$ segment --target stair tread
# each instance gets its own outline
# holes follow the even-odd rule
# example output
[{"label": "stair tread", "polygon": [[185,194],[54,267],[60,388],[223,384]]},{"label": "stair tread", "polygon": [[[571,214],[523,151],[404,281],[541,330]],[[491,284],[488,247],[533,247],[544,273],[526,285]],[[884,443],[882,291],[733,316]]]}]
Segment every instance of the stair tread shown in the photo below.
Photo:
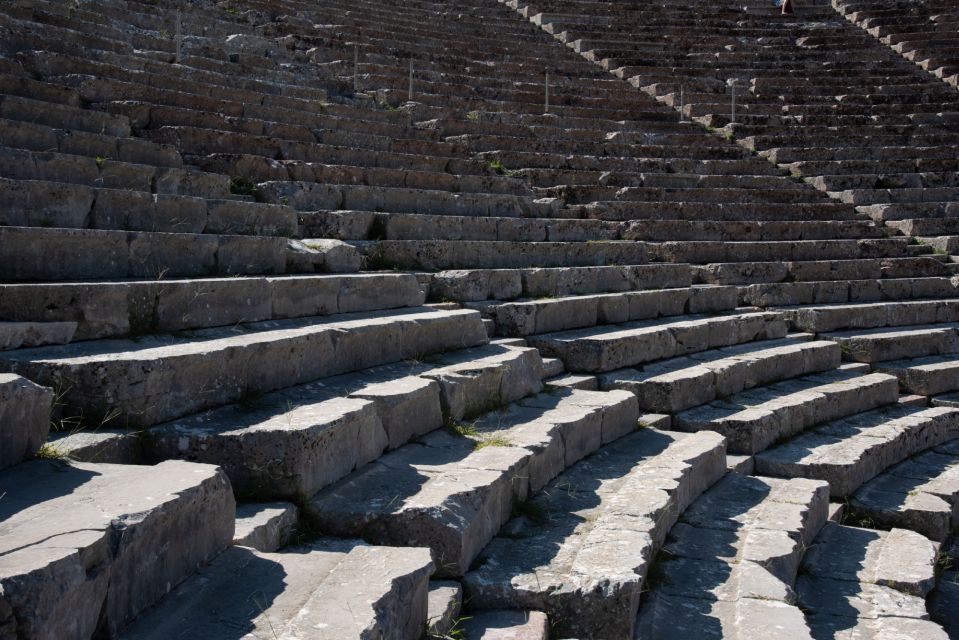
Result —
[{"label": "stair tread", "polygon": [[636,612],[636,592],[641,589],[651,560],[678,515],[700,493],[722,476],[725,471],[723,439],[711,433],[686,437],[645,428],[611,444],[563,472],[521,508],[478,558],[478,566],[464,577],[465,594],[472,607],[482,608],[545,606],[556,634],[580,634],[588,630],[606,637],[626,637],[632,629]]},{"label": "stair tread", "polygon": [[142,616],[119,636],[124,640],[145,640],[177,637],[183,634],[199,634],[212,640],[236,638],[238,632],[253,635],[266,634],[281,638],[293,638],[321,623],[324,631],[345,638],[380,633],[408,634],[419,631],[425,617],[428,576],[432,566],[428,550],[421,548],[404,549],[368,546],[359,541],[341,540],[325,540],[279,553],[266,553],[243,547],[231,547],[195,576],[175,589],[155,608]]},{"label": "stair tread", "polygon": [[345,536],[350,531],[366,531],[383,544],[430,544],[441,575],[463,575],[473,559],[508,518],[513,503],[535,493],[563,469],[607,443],[635,429],[639,414],[633,397],[623,392],[593,392],[576,390],[536,396],[509,406],[505,411],[491,413],[455,431],[439,430],[384,456],[316,495],[307,509],[324,531]]}]

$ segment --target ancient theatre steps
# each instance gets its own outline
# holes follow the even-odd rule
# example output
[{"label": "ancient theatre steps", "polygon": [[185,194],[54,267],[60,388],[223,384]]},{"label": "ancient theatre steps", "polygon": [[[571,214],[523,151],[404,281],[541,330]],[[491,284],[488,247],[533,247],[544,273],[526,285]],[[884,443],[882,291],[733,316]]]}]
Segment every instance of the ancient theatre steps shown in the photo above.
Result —
[{"label": "ancient theatre steps", "polygon": [[813,340],[810,334],[793,334],[784,338],[769,340],[761,340],[709,350],[629,368],[620,369],[598,375],[599,386],[604,389],[625,389],[635,393],[643,410],[664,413],[674,413],[738,393],[746,389],[802,375],[833,369],[840,365],[840,351],[834,343]]},{"label": "ancient theatre steps", "polygon": [[464,594],[469,607],[476,610],[518,606],[546,611],[554,634],[619,638],[631,637],[640,595],[649,567],[670,528],[688,505],[725,473],[725,450],[722,438],[714,434],[687,435],[644,429],[618,440],[560,474],[537,495],[514,509],[515,516],[479,557],[473,569],[464,577]]},{"label": "ancient theatre steps", "polygon": [[0,441],[3,445],[0,449],[0,470],[16,465],[34,455],[46,439],[50,428],[50,413],[55,396],[51,390],[35,384],[17,375],[2,373],[0,377]]},{"label": "ancient theatre steps", "polygon": [[779,309],[797,330],[819,333],[851,329],[865,329],[955,322],[959,321],[959,299],[938,299],[934,300],[913,300],[870,302],[854,304],[831,304],[785,307]]},{"label": "ancient theatre steps", "polygon": [[748,455],[757,453],[776,443],[781,442],[818,424],[850,416],[898,401],[898,386],[894,377],[881,374],[863,374],[858,366],[853,365],[804,377],[799,377],[753,389],[675,414],[673,428],[683,431],[715,430],[725,436],[731,453]]},{"label": "ancient theatre steps", "polygon": [[883,473],[861,486],[849,499],[848,507],[856,520],[883,528],[896,527],[915,531],[942,543],[957,525],[956,506],[959,502],[959,440],[951,440],[943,444],[922,452],[888,469]]},{"label": "ancient theatre steps", "polygon": [[901,388],[908,392],[927,396],[931,396],[959,390],[959,354],[950,354],[914,358],[876,363],[875,368],[879,371],[896,376],[899,380]]},{"label": "ancient theatre steps", "polygon": [[[55,341],[65,342],[124,337],[146,333],[161,333],[265,321],[422,306],[425,297],[413,274],[372,274],[276,276],[228,278],[209,278],[0,284],[0,334],[33,331],[35,336],[18,342],[0,342],[0,348],[40,346]],[[82,308],[76,304],[77,299],[85,301]]]},{"label": "ancient theatre steps", "polygon": [[735,309],[737,302],[737,290],[733,287],[696,286],[672,289],[657,289],[562,297],[533,300],[491,301],[467,303],[467,307],[477,309],[494,321],[497,335],[522,336],[662,317],[720,312]]},{"label": "ancient theatre steps", "polygon": [[839,498],[850,496],[866,482],[893,465],[915,454],[940,445],[959,436],[959,411],[954,408],[913,406],[901,402],[833,421],[806,431],[790,440],[755,455],[756,472],[764,475],[814,478],[829,481],[831,496]]},{"label": "ancient theatre steps", "polygon": [[257,394],[363,368],[486,343],[486,332],[477,311],[440,311],[428,308],[413,308],[385,313],[372,312],[254,323],[228,328],[200,329],[188,335],[168,336],[153,335],[131,340],[101,340],[0,353],[4,367],[61,390],[62,411],[94,425],[104,416],[113,416],[123,426],[147,426]]},{"label": "ancient theatre steps", "polygon": [[473,418],[540,391],[543,374],[540,358],[536,350],[491,344],[435,355],[423,361],[412,360],[384,365],[284,389],[153,427],[143,434],[149,444],[149,458],[176,458],[220,464],[240,495],[306,500],[323,488],[384,454],[451,423]]},{"label": "ancient theatre steps", "polygon": [[153,467],[56,462],[37,460],[0,472],[0,518],[4,523],[4,534],[0,540],[0,583],[3,587],[3,627],[18,637],[88,638],[100,633],[116,636],[117,632],[230,544],[234,529],[234,498],[227,477],[216,467],[172,460]]},{"label": "ancient theatre steps", "polygon": [[644,363],[757,340],[781,338],[786,335],[785,322],[779,314],[762,312],[729,313],[710,316],[680,316],[665,321],[646,321],[531,336],[526,341],[546,355],[561,359],[569,371],[594,373],[611,371]]},{"label": "ancient theatre steps", "polygon": [[635,636],[655,640],[677,637],[741,638],[783,634],[790,638],[811,638],[803,613],[794,603],[793,584],[804,552],[826,521],[828,508],[828,487],[822,482],[799,479],[784,480],[746,476],[730,473],[690,505],[673,528],[650,575],[650,590],[644,594],[640,607]]},{"label": "ancient theatre steps", "polygon": [[307,545],[289,548],[279,553],[266,553],[239,546],[229,548],[118,636],[123,640],[160,640],[190,636],[219,640],[263,636],[286,640],[309,637],[319,640],[374,637],[386,640],[417,640],[422,633],[427,611],[429,576],[433,568],[427,548],[406,549],[369,546],[360,541],[322,540]]},{"label": "ancient theatre steps", "polygon": [[893,637],[944,640],[948,637],[941,627],[929,620],[925,599],[935,584],[936,559],[939,545],[919,534],[901,529],[878,531],[827,523],[803,557],[801,573],[796,582],[797,602],[804,612],[813,637]]},{"label": "ancient theatre steps", "polygon": [[462,576],[475,558],[508,519],[513,507],[542,490],[555,476],[580,459],[637,428],[638,410],[635,398],[624,392],[594,392],[574,390],[537,395],[481,417],[476,421],[433,432],[382,457],[320,492],[307,505],[307,514],[323,532],[340,536],[360,535],[379,544],[420,545],[431,547],[438,576]]}]

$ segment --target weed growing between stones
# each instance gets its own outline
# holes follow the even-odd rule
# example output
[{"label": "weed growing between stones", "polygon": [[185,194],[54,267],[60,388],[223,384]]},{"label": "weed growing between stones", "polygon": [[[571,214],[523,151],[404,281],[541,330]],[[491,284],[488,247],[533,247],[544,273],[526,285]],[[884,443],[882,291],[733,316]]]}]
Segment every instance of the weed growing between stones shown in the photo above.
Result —
[{"label": "weed growing between stones", "polygon": [[466,424],[454,422],[451,422],[445,426],[447,430],[454,435],[465,438],[470,437],[478,437],[478,431],[476,427],[476,423]]},{"label": "weed growing between stones", "polygon": [[240,176],[235,176],[230,178],[230,193],[236,195],[255,196],[257,192],[257,186],[255,182],[248,178]]},{"label": "weed growing between stones", "polygon": [[847,499],[844,503],[843,513],[840,524],[853,527],[868,529],[878,529],[875,522],[871,517],[853,509]]},{"label": "weed growing between stones", "polygon": [[483,437],[474,444],[474,450],[479,450],[488,447],[508,447],[513,445],[508,439],[498,436],[490,436],[488,437]]},{"label": "weed growing between stones", "polygon": [[489,162],[489,168],[493,171],[499,175],[505,175],[506,169],[501,160],[497,158],[495,158]]},{"label": "weed growing between stones", "polygon": [[461,625],[472,618],[472,616],[459,616],[453,623],[450,629],[444,634],[433,633],[427,628],[425,636],[429,640],[469,640],[465,630]]},{"label": "weed growing between stones", "polygon": [[40,446],[35,455],[36,458],[42,460],[52,460],[65,461],[69,459],[67,453],[62,450],[53,443],[47,442]]},{"label": "weed growing between stones", "polygon": [[935,568],[937,578],[946,572],[953,571],[956,567],[955,559],[944,550],[940,548],[936,555]]}]

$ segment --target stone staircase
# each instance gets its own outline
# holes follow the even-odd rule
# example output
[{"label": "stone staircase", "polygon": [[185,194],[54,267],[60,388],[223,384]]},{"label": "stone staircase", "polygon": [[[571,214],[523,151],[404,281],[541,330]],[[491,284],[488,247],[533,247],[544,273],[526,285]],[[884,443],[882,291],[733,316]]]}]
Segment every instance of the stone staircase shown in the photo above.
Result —
[{"label": "stone staircase", "polygon": [[956,41],[956,31],[959,26],[959,13],[954,5],[943,2],[837,2],[833,6],[852,23],[859,26],[901,55],[933,75],[955,87],[959,87],[959,47]]},{"label": "stone staircase", "polygon": [[[957,159],[955,153],[958,94],[886,49],[869,42],[869,36],[841,19],[829,4],[818,0],[801,4],[794,16],[781,15],[777,7],[762,2],[712,4],[667,2],[651,5],[571,0],[548,0],[530,3],[513,0],[505,3],[590,61],[692,119],[712,127],[836,200],[847,204],[896,233],[912,236],[941,255],[954,252]],[[947,60],[955,42],[951,6],[924,3],[872,3],[886,8],[886,20],[909,31],[913,13],[943,21],[934,55]],[[869,3],[837,3],[838,10],[870,25]]]},{"label": "stone staircase", "polygon": [[[761,3],[701,10],[695,3],[655,5],[547,0],[542,6],[474,0],[465,3],[271,0],[162,2],[25,0],[0,6],[0,480],[0,638],[456,638],[485,639],[729,637],[946,637],[955,600],[949,570],[935,571],[954,543],[959,399],[956,270],[947,254],[908,238],[951,234],[954,118],[948,93],[820,4],[799,7],[806,25],[783,22]],[[722,122],[724,72],[756,72],[733,125]],[[835,75],[799,71],[836,59],[870,61],[862,69]],[[869,181],[875,173],[917,176],[891,188]],[[809,100],[781,111],[769,90]],[[785,159],[814,144],[833,155]],[[852,95],[829,103],[844,82]],[[677,37],[669,28],[697,16]]]}]

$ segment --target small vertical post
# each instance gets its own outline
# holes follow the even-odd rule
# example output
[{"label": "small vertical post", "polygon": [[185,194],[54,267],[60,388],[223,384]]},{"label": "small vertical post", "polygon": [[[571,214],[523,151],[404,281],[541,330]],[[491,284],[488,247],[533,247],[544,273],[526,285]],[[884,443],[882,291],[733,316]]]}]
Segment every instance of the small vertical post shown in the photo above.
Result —
[{"label": "small vertical post", "polygon": [[176,11],[175,36],[175,64],[181,64],[182,40],[182,20],[181,11]]},{"label": "small vertical post", "polygon": [[550,78],[548,69],[546,69],[545,74],[545,94],[544,113],[547,114],[549,113],[549,103],[550,93],[549,80]]},{"label": "small vertical post", "polygon": [[413,62],[413,58],[411,55],[409,62],[409,80],[408,99],[409,103],[413,101],[413,83],[414,73]]},{"label": "small vertical post", "polygon": [[730,124],[736,123],[736,91],[737,83],[734,79],[731,83],[731,119]]},{"label": "small vertical post", "polygon": [[354,57],[353,80],[353,89],[354,93],[358,93],[358,84],[359,86],[358,74],[359,54],[358,43],[354,43]]},{"label": "small vertical post", "polygon": [[680,122],[685,122],[684,105],[685,101],[684,96],[684,84],[682,84],[680,94]]}]

